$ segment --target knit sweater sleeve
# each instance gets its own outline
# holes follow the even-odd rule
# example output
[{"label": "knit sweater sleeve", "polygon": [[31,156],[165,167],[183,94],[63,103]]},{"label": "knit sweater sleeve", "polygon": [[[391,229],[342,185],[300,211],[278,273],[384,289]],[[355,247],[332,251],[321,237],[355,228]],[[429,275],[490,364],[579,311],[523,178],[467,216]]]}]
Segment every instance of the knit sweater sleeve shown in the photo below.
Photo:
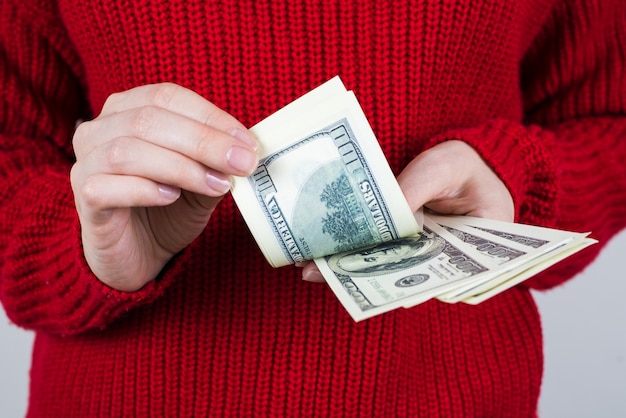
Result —
[{"label": "knit sweater sleeve", "polygon": [[593,260],[614,235],[626,226],[626,105],[626,24],[626,8],[620,0],[602,2],[592,1],[575,2],[563,1],[555,8],[522,60],[520,73],[525,120],[521,123],[509,120],[493,119],[478,127],[447,132],[432,139],[429,146],[450,139],[461,139],[471,144],[506,184],[513,196],[516,209],[515,217],[518,222],[582,232],[590,232],[600,243],[583,251],[525,282],[526,286],[537,289],[547,289],[562,283],[579,272]]},{"label": "knit sweater sleeve", "polygon": [[79,225],[69,181],[69,171],[72,163],[71,138],[75,124],[86,107],[80,93],[81,66],[65,33],[59,15],[50,8],[25,2],[3,1],[0,5],[0,56],[3,61],[0,67],[0,83],[3,87],[0,104],[0,298],[9,318],[22,327],[63,335],[75,334],[86,330],[103,328],[115,318],[139,304],[145,303],[157,297],[170,280],[167,276],[135,293],[118,292],[101,283],[90,271],[82,255]]}]

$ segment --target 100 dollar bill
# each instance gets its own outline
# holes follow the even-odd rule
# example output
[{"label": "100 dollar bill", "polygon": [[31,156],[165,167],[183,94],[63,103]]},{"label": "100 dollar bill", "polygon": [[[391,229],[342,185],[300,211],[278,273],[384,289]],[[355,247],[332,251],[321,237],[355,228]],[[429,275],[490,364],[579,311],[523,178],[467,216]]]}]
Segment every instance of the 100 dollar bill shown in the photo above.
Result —
[{"label": "100 dollar bill", "polygon": [[[504,268],[501,274],[488,280],[469,283],[450,292],[437,296],[439,300],[452,303],[461,302],[474,304],[479,303],[535,275],[563,259],[597,242],[597,241],[588,237],[589,233],[579,233],[528,225],[510,223],[465,216],[460,217],[440,216],[430,216],[434,221],[446,228],[456,229],[462,233],[464,242],[476,247],[483,257],[499,256],[499,264]],[[511,250],[523,255],[511,258],[502,256],[512,254]]]},{"label": "100 dollar bill", "polygon": [[497,272],[497,265],[488,261],[481,260],[472,248],[466,248],[462,241],[426,217],[423,230],[420,234],[369,248],[351,251],[314,260],[316,264],[337,297],[356,322],[397,308],[416,305],[465,283],[469,280],[493,277]]},{"label": "100 dollar bill", "polygon": [[234,178],[232,194],[254,237],[269,263],[276,267],[389,241],[416,234],[420,228],[420,221],[411,211],[367,121],[353,93],[345,90],[339,79],[335,78],[302,97],[249,130],[258,138],[260,145],[260,160],[258,169],[248,178]]}]

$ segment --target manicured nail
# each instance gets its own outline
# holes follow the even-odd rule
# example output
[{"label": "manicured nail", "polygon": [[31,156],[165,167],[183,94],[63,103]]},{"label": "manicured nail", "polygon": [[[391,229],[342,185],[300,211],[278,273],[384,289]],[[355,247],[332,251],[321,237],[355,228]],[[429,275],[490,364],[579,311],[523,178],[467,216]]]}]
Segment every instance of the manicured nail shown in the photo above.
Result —
[{"label": "manicured nail", "polygon": [[241,141],[241,142],[250,147],[254,150],[257,150],[258,146],[258,142],[248,131],[240,128],[234,128],[230,131],[230,135]]},{"label": "manicured nail", "polygon": [[231,186],[231,182],[230,178],[218,173],[211,170],[207,170],[205,177],[206,184],[217,193],[220,195],[225,194],[229,190]]},{"label": "manicured nail", "polygon": [[159,184],[158,188],[160,195],[169,200],[175,200],[179,198],[182,191],[178,188],[163,184]]},{"label": "manicured nail", "polygon": [[257,167],[258,163],[258,156],[253,152],[249,149],[234,145],[230,148],[226,155],[226,158],[230,166],[239,172],[244,173],[250,173]]}]

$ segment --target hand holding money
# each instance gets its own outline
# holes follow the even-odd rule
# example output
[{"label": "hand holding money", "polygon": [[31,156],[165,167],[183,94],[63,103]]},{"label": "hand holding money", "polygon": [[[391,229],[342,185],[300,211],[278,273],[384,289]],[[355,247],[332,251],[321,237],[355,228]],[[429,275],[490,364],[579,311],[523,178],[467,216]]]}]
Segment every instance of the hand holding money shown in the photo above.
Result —
[{"label": "hand holding money", "polygon": [[391,243],[381,250],[374,247],[315,260],[329,285],[356,322],[400,307],[408,308],[434,298],[447,303],[463,302],[473,304],[479,303],[529,278],[557,262],[596,242],[584,234],[463,216],[434,216],[426,215],[424,219],[424,231],[416,236]]},{"label": "hand holding money", "polygon": [[433,147],[420,154],[412,161],[407,166],[398,177],[398,182],[411,208],[416,209],[424,206],[436,212],[446,214],[459,214],[511,222],[514,218],[514,206],[512,197],[504,184],[471,146],[459,140],[449,140]]},{"label": "hand holding money", "polygon": [[154,279],[173,256],[190,244],[205,228],[214,208],[229,189],[231,175],[248,175],[257,165],[256,140],[246,134],[246,128],[231,115],[191,90],[170,82],[141,86],[109,96],[97,118],[80,123],[74,134],[73,143],[76,161],[71,170],[70,179],[80,223],[81,242],[87,263],[97,278],[110,287],[124,291],[136,291]]},{"label": "hand holding money", "polygon": [[[355,97],[336,77],[250,129],[261,145],[259,166],[251,177],[234,179],[233,196],[265,257],[275,267],[313,260],[330,287],[354,320],[359,321],[400,307],[408,308],[433,298],[446,302],[479,303],[517,284],[553,264],[595,242],[581,234],[498,221],[513,219],[513,204],[508,190],[471,147],[457,140],[441,144],[415,159],[396,181]],[[424,204],[440,212],[469,214],[497,219],[487,220],[469,216],[423,216],[421,208]],[[460,160],[468,170],[458,170]]]}]

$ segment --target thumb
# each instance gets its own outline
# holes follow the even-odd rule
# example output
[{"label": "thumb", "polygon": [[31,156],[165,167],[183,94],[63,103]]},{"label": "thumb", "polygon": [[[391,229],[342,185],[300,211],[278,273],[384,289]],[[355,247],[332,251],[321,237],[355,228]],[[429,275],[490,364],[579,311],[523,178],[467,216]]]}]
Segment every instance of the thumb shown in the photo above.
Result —
[{"label": "thumb", "polygon": [[466,168],[459,164],[457,157],[447,152],[446,148],[452,148],[443,143],[420,154],[407,165],[397,178],[399,184],[413,213],[430,202],[456,197],[463,186],[465,178],[461,173]]}]

